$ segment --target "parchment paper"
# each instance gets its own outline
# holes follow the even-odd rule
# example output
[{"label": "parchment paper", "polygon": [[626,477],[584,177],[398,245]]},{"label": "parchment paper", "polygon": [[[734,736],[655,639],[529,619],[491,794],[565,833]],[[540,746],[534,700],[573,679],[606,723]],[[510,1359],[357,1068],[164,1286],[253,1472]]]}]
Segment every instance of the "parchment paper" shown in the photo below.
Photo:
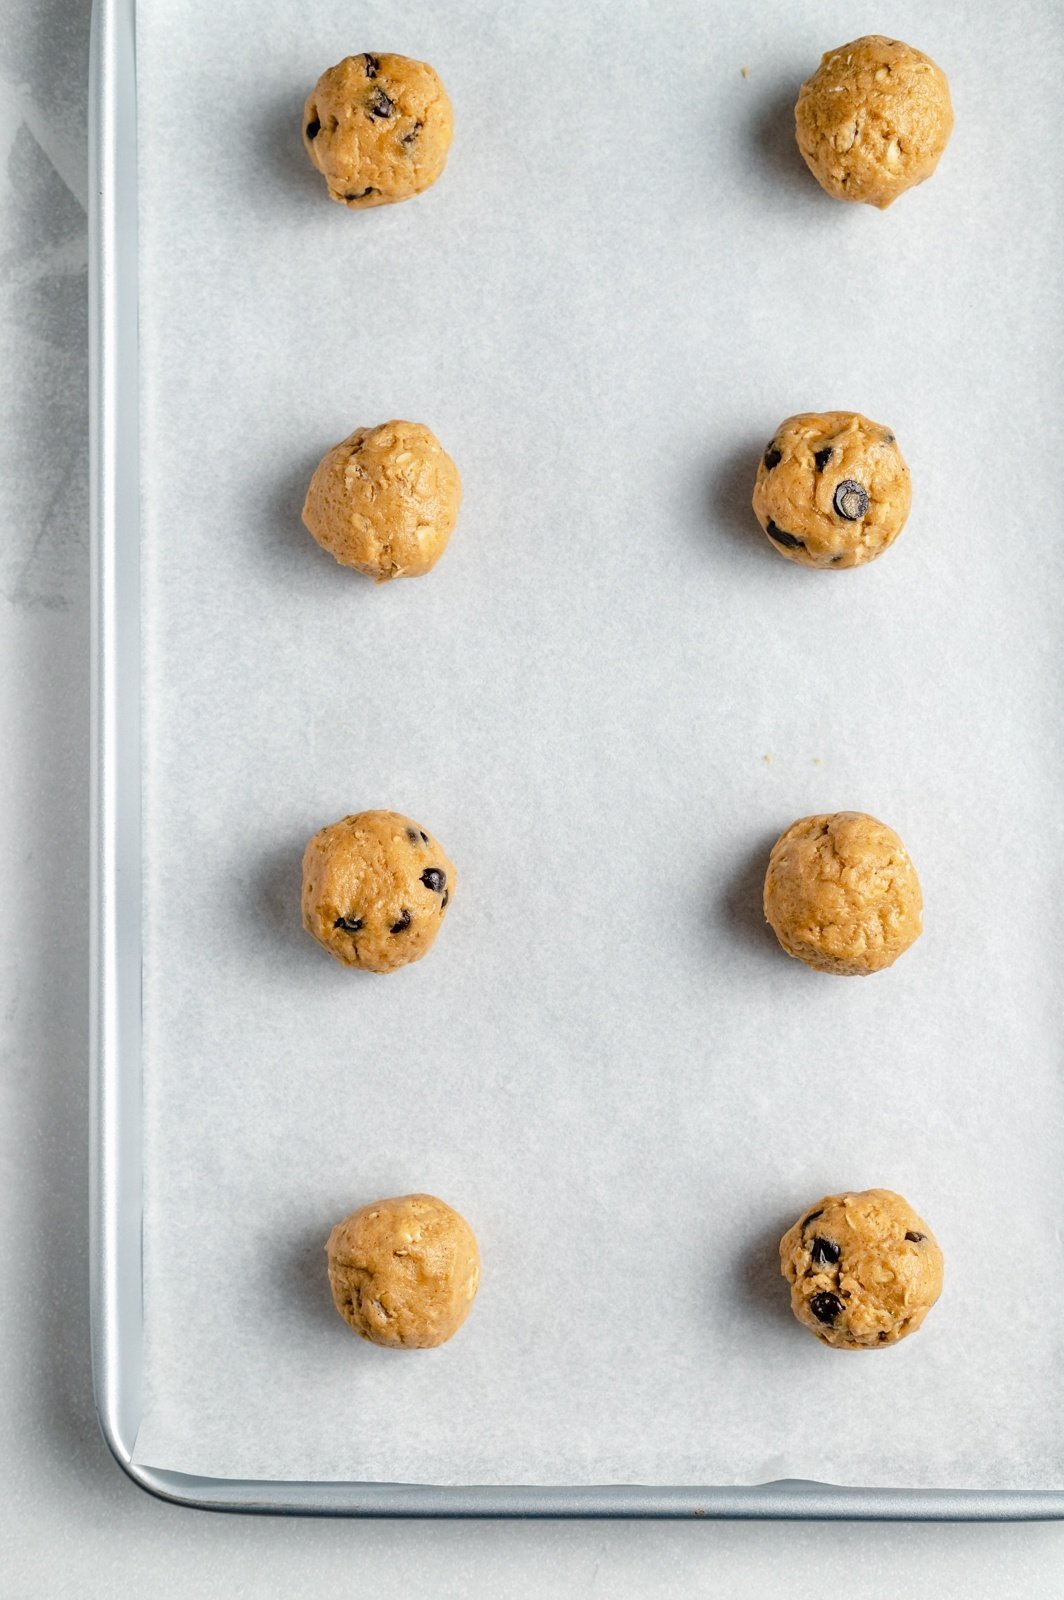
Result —
[{"label": "parchment paper", "polygon": [[[1061,712],[1061,29],[1054,5],[604,3],[293,4],[150,0],[139,14],[146,706],[146,1409],[137,1458],[158,1467],[220,1476],[470,1482],[739,1484],[792,1475],[863,1485],[1059,1487],[1064,1483],[1061,1002],[1064,905]],[[790,107],[823,50],[868,31],[893,31],[932,53],[951,76],[958,127],[937,176],[884,214],[822,196],[794,150]],[[900,830],[924,881],[927,932],[893,970],[864,981],[821,977],[782,957],[760,915],[767,847],[795,816],[865,808]],[[792,1321],[775,1257],[781,1230],[826,1189],[897,1187],[933,1225],[947,1254],[946,1292],[921,1334],[894,1350],[858,1357],[825,1350]],[[914,475],[913,517],[898,546],[867,570],[811,574],[777,558],[747,508],[758,453],[786,414],[854,407],[895,428]],[[387,979],[342,971],[300,930],[301,847],[325,821],[373,805],[404,810],[438,833],[460,868],[453,910],[430,958]],[[302,494],[317,457],[355,426],[394,416],[427,421],[461,465],[466,499],[450,551],[430,578],[375,588],[322,555],[299,525]],[[483,1247],[483,1291],[462,1333],[433,1353],[379,1351],[354,1338],[331,1309],[322,1247],[332,1222],[367,1199],[419,1188],[442,1195],[471,1219]],[[431,59],[456,103],[457,133],[445,178],[418,201],[356,216],[329,204],[300,147],[301,102],[322,68],[364,47]]]}]

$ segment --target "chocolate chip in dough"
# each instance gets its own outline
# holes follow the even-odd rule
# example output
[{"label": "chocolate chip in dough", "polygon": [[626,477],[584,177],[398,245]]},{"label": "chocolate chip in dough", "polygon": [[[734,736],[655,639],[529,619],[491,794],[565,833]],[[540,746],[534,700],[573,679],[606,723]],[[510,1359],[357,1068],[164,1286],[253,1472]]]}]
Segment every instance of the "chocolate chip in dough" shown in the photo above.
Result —
[{"label": "chocolate chip in dough", "polygon": [[813,1296],[810,1301],[810,1308],[817,1320],[824,1324],[832,1325],[843,1309],[842,1301],[835,1294],[828,1291],[822,1291]]},{"label": "chocolate chip in dough", "polygon": [[393,116],[395,112],[395,104],[381,88],[377,87],[371,93],[368,103],[368,109],[371,117],[379,119],[387,119]]},{"label": "chocolate chip in dough", "polygon": [[848,521],[857,521],[862,519],[868,510],[869,498],[866,490],[854,480],[842,480],[836,488],[833,499],[834,508],[837,514]]},{"label": "chocolate chip in dough", "polygon": [[773,540],[782,546],[789,548],[805,548],[805,542],[788,532],[782,531],[772,519],[767,520],[766,531]]}]

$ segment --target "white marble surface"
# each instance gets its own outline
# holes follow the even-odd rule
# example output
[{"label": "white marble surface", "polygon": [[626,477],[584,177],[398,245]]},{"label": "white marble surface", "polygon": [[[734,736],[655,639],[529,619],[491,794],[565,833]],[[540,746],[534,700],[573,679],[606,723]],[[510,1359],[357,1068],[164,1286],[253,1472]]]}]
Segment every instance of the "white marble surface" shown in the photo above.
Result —
[{"label": "white marble surface", "polygon": [[1064,1592],[1064,1527],[693,1524],[389,1524],[229,1518],[178,1510],[151,1500],[121,1477],[98,1438],[92,1407],[87,1346],[86,963],[88,709],[85,130],[88,0],[0,0],[0,363],[8,393],[0,445],[0,898],[5,913],[0,963],[0,1235],[4,1243],[4,1290],[0,1326],[0,1592],[6,1597],[185,1596],[299,1596],[382,1588],[399,1595],[799,1595],[979,1597],[1050,1597]]}]

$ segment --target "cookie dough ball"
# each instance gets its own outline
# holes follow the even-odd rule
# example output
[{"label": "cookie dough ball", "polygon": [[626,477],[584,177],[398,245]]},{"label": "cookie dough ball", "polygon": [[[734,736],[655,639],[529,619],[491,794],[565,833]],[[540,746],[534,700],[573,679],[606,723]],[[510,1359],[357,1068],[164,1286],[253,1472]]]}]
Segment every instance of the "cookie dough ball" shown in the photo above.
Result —
[{"label": "cookie dough ball", "polygon": [[780,1243],[781,1272],[791,1285],[791,1304],[795,1317],[827,1344],[844,1349],[878,1348],[898,1342],[917,1329],[942,1292],[944,1256],[929,1229],[900,1195],[884,1188],[824,1197],[787,1232]]},{"label": "cookie dough ball", "polygon": [[825,413],[805,413],[786,419],[776,431],[759,464],[752,501],[758,521],[780,554],[795,563],[814,568],[848,568],[873,560],[892,544],[906,523],[911,501],[910,475],[892,430],[857,413],[837,411]]},{"label": "cookie dough ball", "polygon": [[430,187],[443,172],[452,136],[452,107],[442,83],[431,65],[399,55],[365,53],[348,57],[322,74],[304,106],[303,137],[310,160],[326,179],[329,197],[355,210],[405,200]]},{"label": "cookie dough ball", "polygon": [[456,521],[461,499],[461,482],[457,467],[431,431],[421,424],[395,420],[372,428],[359,428],[325,455],[312,476],[301,518],[314,539],[338,561],[382,582],[398,577],[414,577],[427,573],[444,553]]},{"label": "cookie dough ball", "polygon": [[383,1200],[360,1208],[333,1228],[327,1243],[328,1272],[334,1303],[341,1316],[362,1337],[378,1345],[409,1348],[431,1348],[447,1342],[465,1321],[479,1287],[480,1263],[475,1235],[465,1219],[442,1201],[425,1193]]},{"label": "cookie dough ball", "polygon": [[817,970],[840,975],[864,975],[890,966],[921,933],[922,898],[917,873],[897,833],[868,814],[849,812],[810,816],[795,822],[772,847],[764,887],[764,912],[784,951]]},{"label": "cookie dough ball", "polygon": [[870,35],[825,54],[816,73],[802,85],[796,107],[796,136],[803,158],[822,187],[836,199],[864,202],[885,210],[902,192],[926,180],[934,171],[952,133],[953,115],[947,77],[929,57],[903,42]]},{"label": "cookie dough ball", "polygon": [[342,965],[387,973],[422,958],[432,945],[443,921],[456,879],[455,868],[439,844],[413,820],[392,811],[375,810],[349,816],[318,831],[307,844],[303,857],[302,916],[304,929]]}]

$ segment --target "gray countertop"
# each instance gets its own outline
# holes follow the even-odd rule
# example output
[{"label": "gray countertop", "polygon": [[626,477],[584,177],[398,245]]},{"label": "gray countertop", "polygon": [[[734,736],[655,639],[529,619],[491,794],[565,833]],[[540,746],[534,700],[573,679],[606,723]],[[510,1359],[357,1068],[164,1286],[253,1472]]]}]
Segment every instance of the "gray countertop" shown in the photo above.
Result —
[{"label": "gray countertop", "polygon": [[87,1220],[88,566],[85,147],[88,0],[0,0],[0,114],[6,166],[0,196],[0,363],[8,391],[0,477],[0,880],[6,925],[0,960],[0,1223],[7,1249],[0,1354],[2,1366],[3,1595],[14,1597],[311,1595],[384,1586],[398,1595],[741,1594],[749,1596],[844,1592],[850,1595],[1051,1596],[1064,1590],[1064,1527],[693,1524],[394,1524],[235,1518],[184,1511],[153,1501],[121,1477],[98,1437],[91,1398],[87,1321]]}]

